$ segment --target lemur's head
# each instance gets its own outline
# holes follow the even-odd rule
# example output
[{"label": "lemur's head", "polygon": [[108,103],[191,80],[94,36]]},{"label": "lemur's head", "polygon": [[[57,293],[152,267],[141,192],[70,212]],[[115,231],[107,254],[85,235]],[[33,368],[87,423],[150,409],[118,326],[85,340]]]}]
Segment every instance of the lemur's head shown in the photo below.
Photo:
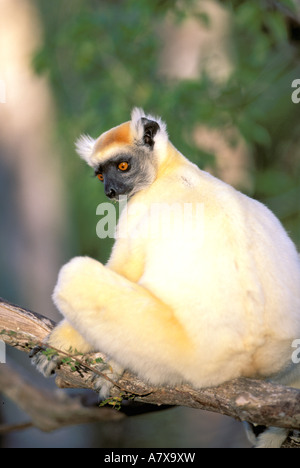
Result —
[{"label": "lemur's head", "polygon": [[96,175],[104,184],[105,193],[109,198],[118,199],[120,195],[131,196],[150,185],[155,179],[158,168],[165,156],[168,139],[165,123],[160,118],[156,118],[150,115],[146,115],[142,109],[136,108],[132,111],[131,120],[111,129],[95,139],[83,134],[76,142],[76,148],[78,155],[88,163],[94,170]]}]

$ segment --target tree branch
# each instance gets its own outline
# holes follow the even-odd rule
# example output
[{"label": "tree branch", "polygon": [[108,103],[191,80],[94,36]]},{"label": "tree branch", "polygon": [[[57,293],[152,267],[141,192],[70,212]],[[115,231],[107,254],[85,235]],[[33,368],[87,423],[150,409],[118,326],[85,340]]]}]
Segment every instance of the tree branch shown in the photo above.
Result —
[{"label": "tree branch", "polygon": [[293,11],[285,5],[280,1],[276,0],[267,0],[267,3],[271,9],[279,11],[280,13],[288,19],[298,24],[300,24],[300,19],[299,14],[298,14],[294,11]]},{"label": "tree branch", "polygon": [[[126,371],[112,392],[112,396],[120,397],[120,387],[130,395],[134,395],[134,400],[159,405],[178,405],[207,410],[230,416],[241,421],[245,420],[262,425],[283,427],[293,429],[300,429],[300,390],[264,381],[242,378],[227,382],[217,387],[195,389],[188,385],[180,385],[176,387],[153,387]],[[54,326],[53,322],[46,318],[0,299],[0,339],[7,344],[23,351],[28,352],[48,335]],[[94,373],[89,368],[83,371],[72,371],[68,365],[62,365],[57,372],[56,383],[60,388],[72,387],[93,389],[92,377]],[[5,366],[1,366],[0,381],[0,390],[7,385],[5,373]],[[52,411],[60,403],[52,400],[49,404]],[[97,354],[89,356],[93,359],[99,356],[98,352]],[[39,426],[44,425],[38,422]]]},{"label": "tree branch", "polygon": [[[55,393],[38,389],[24,379],[21,375],[6,364],[0,366],[0,390],[11,400],[15,403],[31,417],[31,422],[26,424],[25,428],[31,425],[47,432],[55,430],[65,426],[80,424],[87,422],[106,421],[117,421],[125,417],[121,412],[113,411],[111,408],[87,407],[79,396],[72,397],[63,392]],[[21,429],[20,425],[13,427],[0,427],[0,433],[15,429]]]}]

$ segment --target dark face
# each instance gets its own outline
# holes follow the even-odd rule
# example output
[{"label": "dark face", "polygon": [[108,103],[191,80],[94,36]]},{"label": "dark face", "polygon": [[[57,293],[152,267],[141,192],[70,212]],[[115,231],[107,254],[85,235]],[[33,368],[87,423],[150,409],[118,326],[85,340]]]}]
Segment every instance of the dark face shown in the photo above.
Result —
[{"label": "dark face", "polygon": [[104,187],[105,193],[109,198],[118,200],[121,195],[125,195],[129,197],[148,186],[154,181],[156,172],[156,167],[153,155],[154,138],[159,128],[157,122],[145,118],[141,119],[143,127],[143,136],[141,141],[136,141],[132,147],[124,149],[124,152],[117,153],[108,160],[101,164],[96,168],[95,173],[100,180],[104,183]]},{"label": "dark face", "polygon": [[129,197],[152,183],[155,176],[155,170],[153,162],[148,152],[141,149],[135,149],[129,153],[126,152],[117,154],[104,163],[99,165],[95,172],[97,176],[104,184],[105,195],[109,198],[118,200],[120,195],[125,195]]}]

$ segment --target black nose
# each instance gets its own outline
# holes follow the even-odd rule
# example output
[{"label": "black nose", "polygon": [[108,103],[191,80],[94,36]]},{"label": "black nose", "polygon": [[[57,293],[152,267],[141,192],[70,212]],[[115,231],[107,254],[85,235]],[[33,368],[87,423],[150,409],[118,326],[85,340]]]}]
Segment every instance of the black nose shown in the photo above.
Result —
[{"label": "black nose", "polygon": [[114,198],[116,195],[116,193],[114,189],[112,188],[110,188],[106,191],[105,192],[107,197],[110,198]]}]

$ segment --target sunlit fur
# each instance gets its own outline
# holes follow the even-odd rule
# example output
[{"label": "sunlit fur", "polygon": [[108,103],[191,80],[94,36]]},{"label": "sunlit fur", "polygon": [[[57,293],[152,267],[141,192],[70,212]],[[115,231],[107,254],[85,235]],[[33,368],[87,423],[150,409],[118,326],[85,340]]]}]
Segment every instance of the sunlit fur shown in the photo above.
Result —
[{"label": "sunlit fur", "polygon": [[[149,207],[154,203],[203,204],[203,235],[186,238],[173,230],[167,238],[153,238],[124,236],[116,240],[109,262],[106,266],[88,257],[76,257],[61,269],[53,297],[56,305],[66,319],[64,325],[56,328],[48,342],[57,347],[68,349],[70,341],[73,348],[102,350],[125,368],[129,369],[153,384],[176,384],[184,381],[196,387],[212,386],[240,376],[280,380],[282,374],[285,384],[298,386],[300,366],[293,365],[291,359],[293,339],[300,338],[300,265],[299,256],[294,245],[278,220],[266,207],[198,168],[182,155],[169,141],[165,124],[154,116],[146,116],[142,110],[136,108],[132,114],[132,120],[110,130],[95,140],[85,136],[77,142],[78,153],[94,169],[119,153],[130,153],[145,158],[145,169],[150,166],[153,177],[131,197],[128,206],[128,217],[121,216],[119,228],[125,223],[128,232],[144,227]],[[159,124],[152,150],[143,147],[143,116]],[[265,443],[260,439],[260,446],[271,445],[267,435]],[[134,203],[146,209],[134,210]]]}]

